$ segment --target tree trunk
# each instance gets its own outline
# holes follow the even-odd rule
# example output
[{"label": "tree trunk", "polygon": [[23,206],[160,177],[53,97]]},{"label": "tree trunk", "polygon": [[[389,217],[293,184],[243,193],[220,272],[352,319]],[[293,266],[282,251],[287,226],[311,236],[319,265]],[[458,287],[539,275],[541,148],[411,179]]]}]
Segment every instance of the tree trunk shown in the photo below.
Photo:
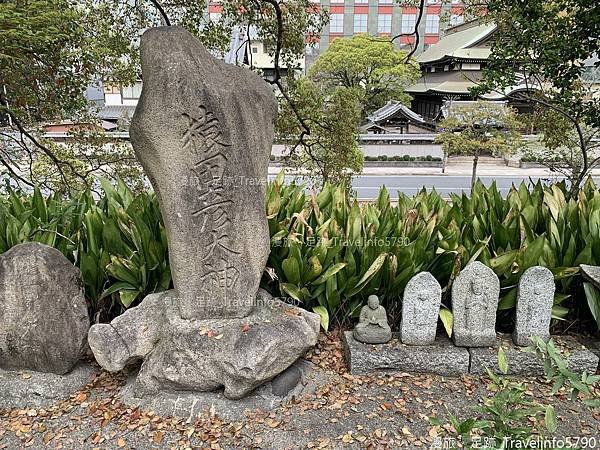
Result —
[{"label": "tree trunk", "polygon": [[479,154],[480,153],[476,152],[473,158],[472,173],[471,186],[472,190],[474,186],[477,178],[477,168],[478,162]]}]

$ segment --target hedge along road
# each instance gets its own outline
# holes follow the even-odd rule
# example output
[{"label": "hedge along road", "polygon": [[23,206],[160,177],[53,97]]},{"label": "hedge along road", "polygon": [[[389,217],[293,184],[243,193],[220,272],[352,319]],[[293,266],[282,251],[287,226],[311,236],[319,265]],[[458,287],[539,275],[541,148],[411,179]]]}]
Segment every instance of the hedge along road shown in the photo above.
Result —
[{"label": "hedge along road", "polygon": [[[470,193],[471,177],[466,175],[436,174],[384,175],[367,174],[354,176],[352,180],[352,188],[356,193],[359,200],[367,201],[377,198],[380,189],[384,186],[388,189],[391,199],[398,199],[398,191],[413,197],[423,186],[429,191],[434,188],[445,198],[449,198],[451,193],[460,194],[464,191],[468,196]],[[540,180],[544,183],[548,183],[560,181],[564,178],[557,175],[496,175],[492,176],[482,176],[478,178],[487,186],[491,185],[494,180],[502,196],[506,196],[513,185],[518,186],[523,182],[529,185]],[[290,183],[296,178],[298,182],[303,182],[302,178],[289,175],[286,178],[286,183]],[[600,176],[593,176],[596,183],[600,183]],[[269,179],[274,179],[276,175],[270,174]]]}]

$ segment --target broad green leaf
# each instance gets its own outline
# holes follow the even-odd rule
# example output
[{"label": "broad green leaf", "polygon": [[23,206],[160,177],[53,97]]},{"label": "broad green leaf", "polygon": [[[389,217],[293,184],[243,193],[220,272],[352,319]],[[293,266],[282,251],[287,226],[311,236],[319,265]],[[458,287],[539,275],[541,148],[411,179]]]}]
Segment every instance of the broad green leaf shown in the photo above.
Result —
[{"label": "broad green leaf", "polygon": [[498,366],[501,372],[506,375],[508,372],[508,363],[506,355],[502,346],[501,345],[498,349]]},{"label": "broad green leaf", "polygon": [[129,308],[132,303],[133,303],[140,293],[139,291],[135,290],[121,290],[120,292],[119,290],[120,300],[121,302],[125,308]]},{"label": "broad green leaf", "polygon": [[439,312],[439,316],[441,320],[447,334],[450,339],[452,337],[453,327],[453,313],[448,309],[444,307],[442,307]]},{"label": "broad green leaf", "polygon": [[346,263],[337,263],[330,267],[311,284],[317,285],[321,284],[325,282],[331,277],[337,273],[341,270],[346,266]]},{"label": "broad green leaf", "polygon": [[326,308],[322,306],[316,306],[312,308],[315,313],[319,314],[322,328],[326,331],[328,331],[329,323],[329,314]]},{"label": "broad green leaf", "polygon": [[596,322],[598,329],[600,329],[600,291],[595,286],[588,282],[583,283],[584,290],[586,297],[588,306]]},{"label": "broad green leaf", "polygon": [[556,431],[557,427],[556,415],[554,407],[551,405],[546,406],[544,422],[547,429],[550,433],[554,433]]}]

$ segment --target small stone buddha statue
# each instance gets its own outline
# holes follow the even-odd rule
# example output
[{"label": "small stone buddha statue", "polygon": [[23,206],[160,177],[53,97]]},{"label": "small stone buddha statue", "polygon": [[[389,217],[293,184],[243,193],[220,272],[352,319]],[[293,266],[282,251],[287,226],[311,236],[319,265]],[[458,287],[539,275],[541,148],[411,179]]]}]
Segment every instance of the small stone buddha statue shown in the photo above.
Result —
[{"label": "small stone buddha statue", "polygon": [[387,315],[384,307],[379,304],[379,298],[375,295],[369,296],[367,305],[363,306],[360,313],[359,322],[353,332],[353,337],[360,342],[372,344],[382,344],[391,340],[392,336],[391,329],[387,321]]}]

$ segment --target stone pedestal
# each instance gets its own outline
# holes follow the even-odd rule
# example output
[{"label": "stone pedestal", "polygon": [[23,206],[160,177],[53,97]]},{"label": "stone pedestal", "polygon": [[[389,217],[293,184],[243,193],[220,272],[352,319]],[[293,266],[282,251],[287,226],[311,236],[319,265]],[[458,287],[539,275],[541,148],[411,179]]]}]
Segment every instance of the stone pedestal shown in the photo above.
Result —
[{"label": "stone pedestal", "polygon": [[179,316],[178,299],[173,291],[151,295],[137,307],[130,309],[109,324],[94,325],[90,330],[88,341],[98,362],[109,371],[119,371],[128,364],[137,360],[144,360],[134,386],[136,396],[154,395],[160,392],[172,392],[185,391],[206,392],[224,388],[224,395],[231,399],[241,398],[284,371],[316,344],[321,320],[318,315],[284,303],[270,296],[267,292],[259,290],[257,305],[252,314],[242,319],[183,319]]},{"label": "stone pedestal", "polygon": [[[496,344],[491,347],[469,348],[470,360],[470,373],[477,374],[486,374],[485,366],[496,373],[500,373],[497,362],[498,346],[502,346],[506,355],[509,369],[508,375],[537,376],[544,374],[542,361],[534,354],[525,352],[522,347],[516,346],[509,334],[498,334]],[[580,374],[585,371],[589,374],[595,373],[598,366],[598,357],[574,338],[569,336],[552,336],[553,342],[567,361],[569,369]]]},{"label": "stone pedestal", "polygon": [[360,343],[354,339],[351,332],[344,332],[344,344],[346,359],[350,372],[355,375],[362,375],[375,372],[406,372],[429,373],[444,375],[460,375],[469,371],[469,352],[464,348],[454,346],[446,336],[438,336],[432,345],[418,346],[402,344],[399,339],[399,335],[395,334],[392,340],[385,344],[375,345]]},{"label": "stone pedestal", "polygon": [[[286,371],[274,379],[260,386],[242,399],[231,400],[225,396],[223,390],[218,390],[210,392],[192,392],[188,391],[170,392],[161,391],[156,393],[140,396],[137,390],[135,376],[131,376],[120,394],[124,403],[133,408],[138,407],[144,410],[150,410],[162,416],[169,416],[182,417],[193,421],[205,414],[214,414],[226,420],[235,421],[246,419],[246,412],[253,412],[258,410],[267,411],[274,409],[290,400],[313,392],[328,382],[329,378],[307,361],[301,359],[289,368],[299,372],[299,377],[294,384],[280,378],[286,377]],[[286,384],[287,388],[283,391],[277,391],[280,384]]]}]

